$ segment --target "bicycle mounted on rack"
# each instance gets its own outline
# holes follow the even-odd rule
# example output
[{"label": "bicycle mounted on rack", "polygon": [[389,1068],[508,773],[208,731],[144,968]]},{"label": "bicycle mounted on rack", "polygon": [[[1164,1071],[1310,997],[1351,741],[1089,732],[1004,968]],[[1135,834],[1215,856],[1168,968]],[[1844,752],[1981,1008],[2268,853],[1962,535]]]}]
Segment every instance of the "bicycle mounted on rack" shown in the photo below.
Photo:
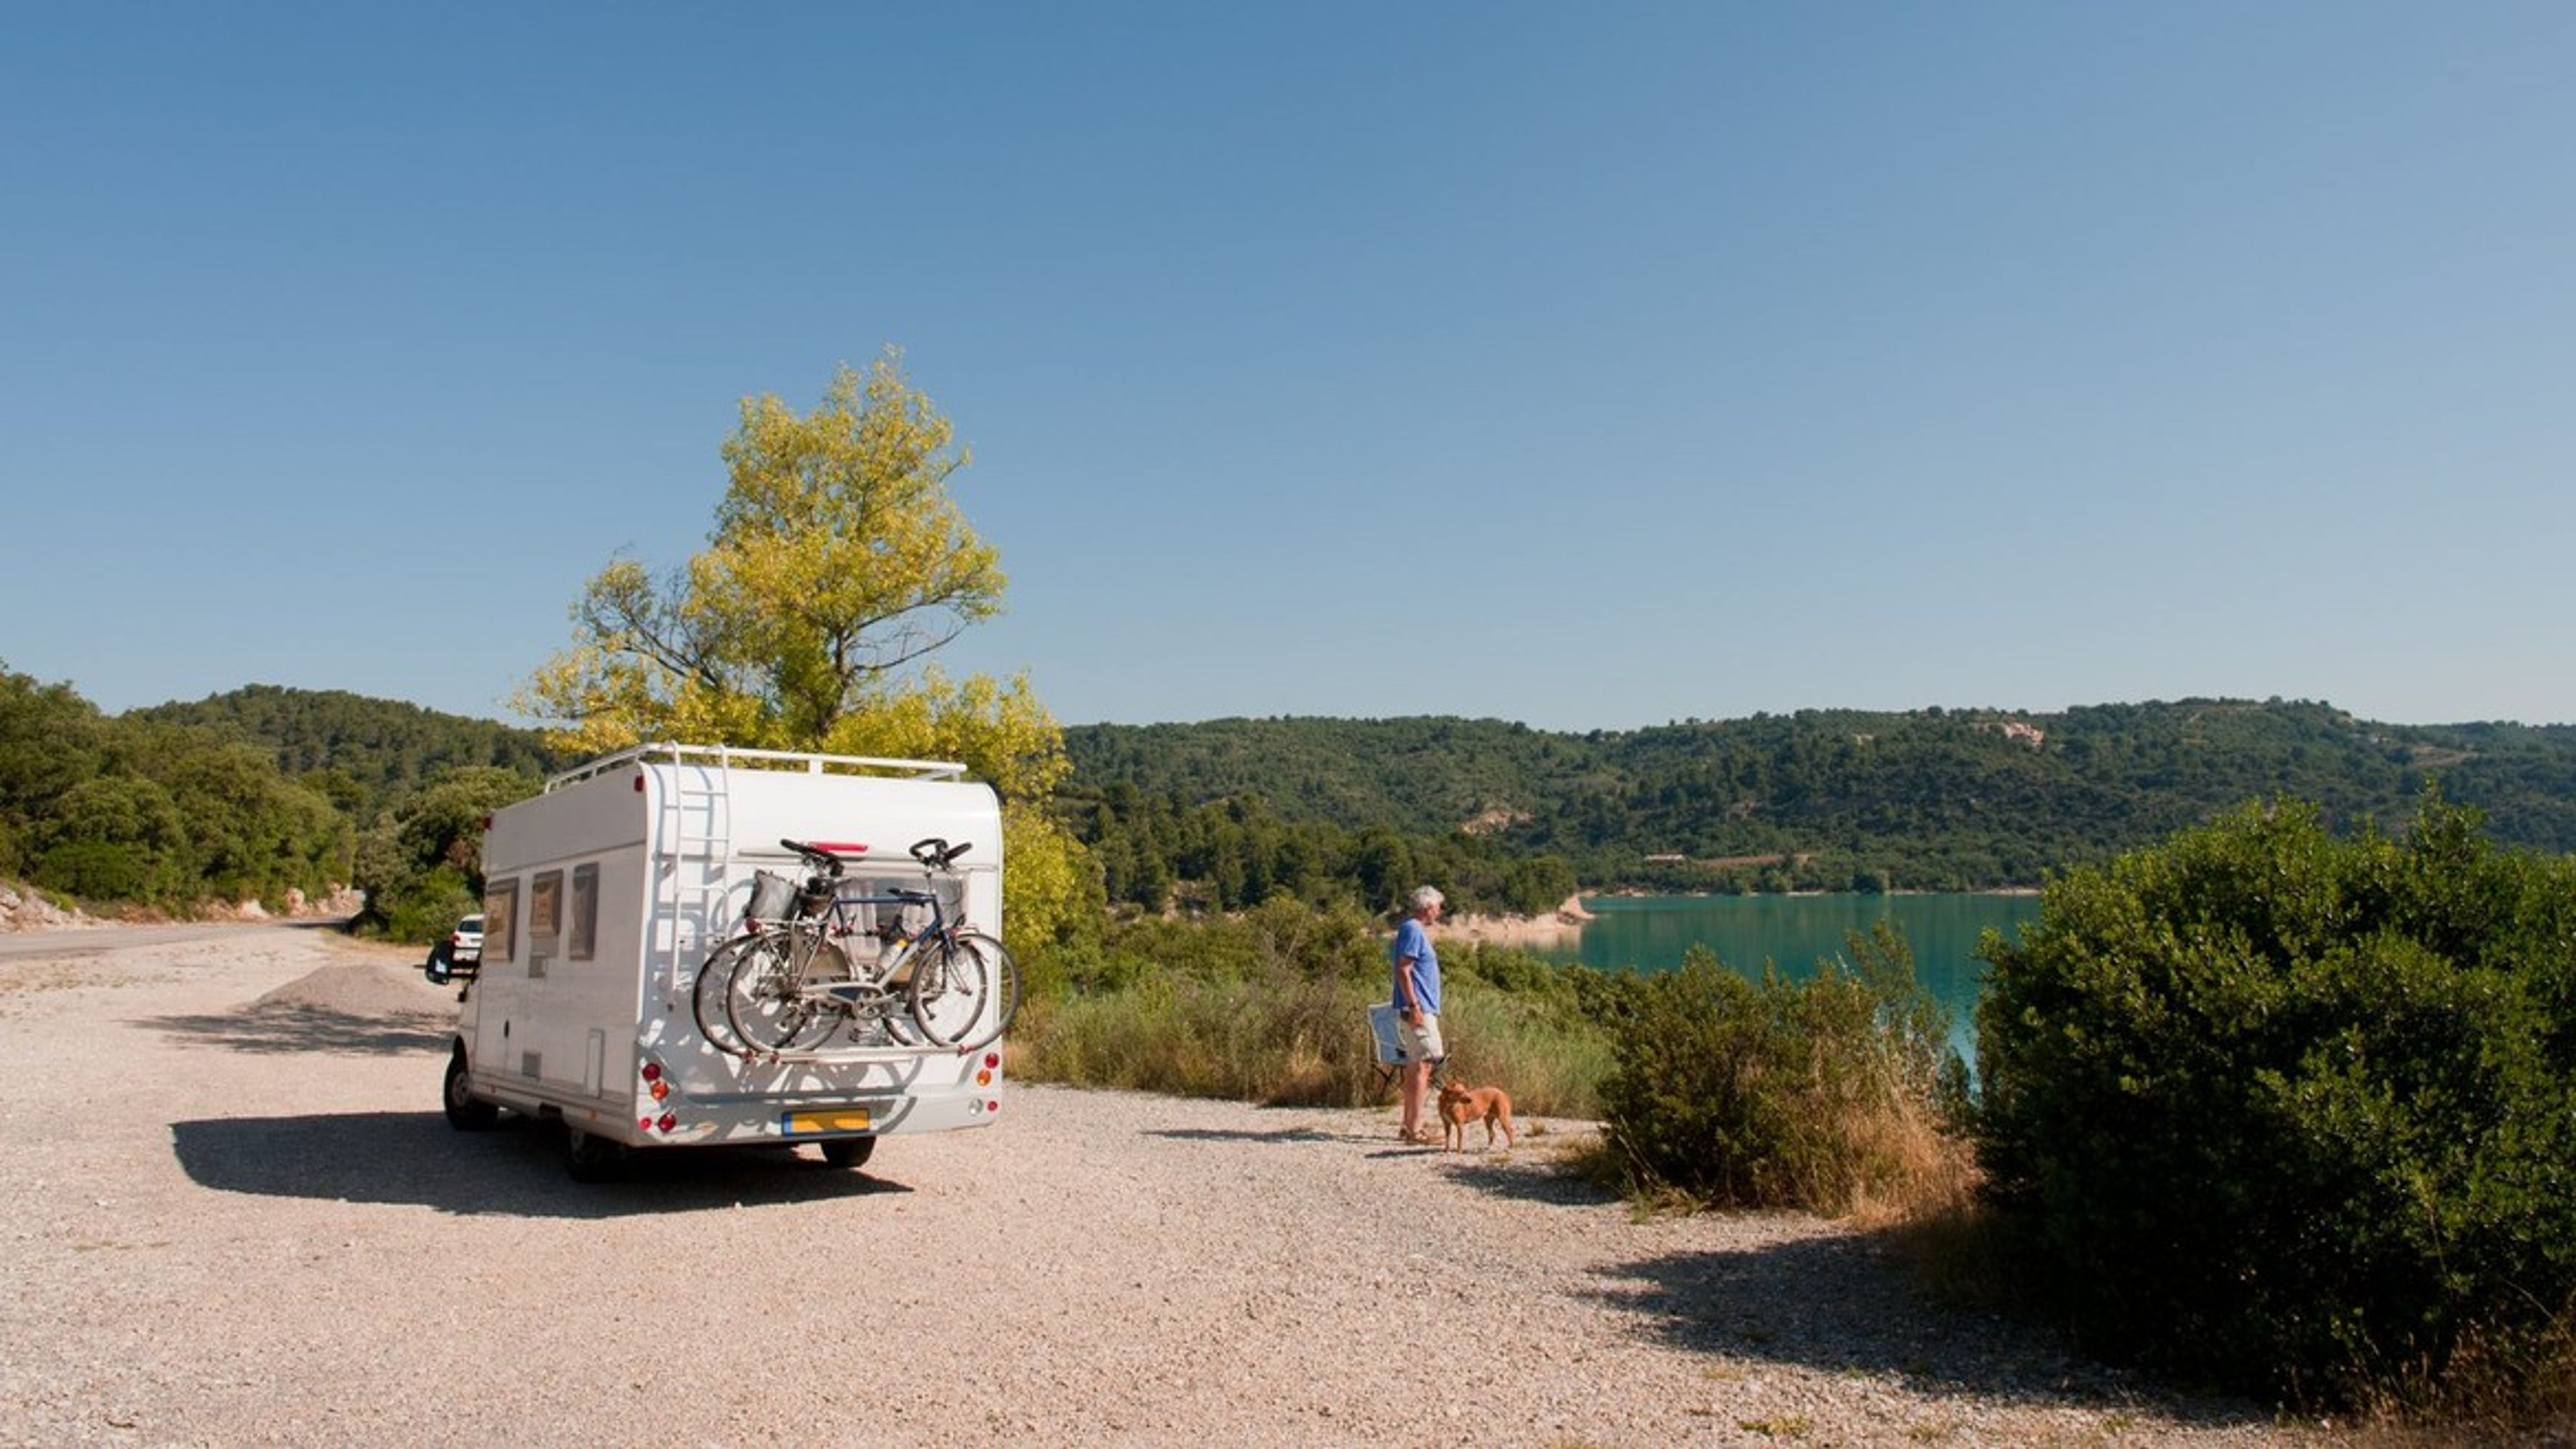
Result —
[{"label": "bicycle mounted on rack", "polygon": [[[856,1046],[933,1046],[965,1052],[984,1046],[1007,1030],[1019,1002],[1019,972],[1001,942],[948,916],[937,883],[972,846],[932,837],[914,843],[909,852],[924,871],[925,886],[845,894],[842,880],[849,860],[867,847],[836,842],[779,842],[811,867],[802,885],[766,870],[757,872],[742,932],[710,954],[691,993],[701,1036],[723,1051],[760,1059],[809,1059],[841,1036]],[[892,919],[880,919],[879,906],[897,908]]]}]

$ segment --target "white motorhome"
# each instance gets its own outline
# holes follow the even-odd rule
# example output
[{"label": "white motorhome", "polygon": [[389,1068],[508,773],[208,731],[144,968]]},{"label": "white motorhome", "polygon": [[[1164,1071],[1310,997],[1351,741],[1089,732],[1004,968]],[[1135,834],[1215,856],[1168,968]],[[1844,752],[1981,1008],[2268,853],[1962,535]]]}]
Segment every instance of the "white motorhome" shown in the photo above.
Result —
[{"label": "white motorhome", "polygon": [[959,765],[658,743],[610,755],[550,779],[541,794],[496,811],[486,826],[484,936],[479,968],[463,987],[444,1096],[448,1119],[462,1129],[489,1126],[502,1108],[563,1123],[573,1175],[595,1177],[631,1149],[815,1142],[834,1164],[863,1163],[879,1135],[992,1125],[1000,1108],[1000,1043],[960,1051],[853,1028],[814,1050],[781,1056],[747,1052],[701,1025],[691,994],[708,957],[742,929],[759,871],[804,878],[804,866],[783,842],[826,842],[852,862],[844,889],[924,888],[925,870],[905,849],[927,836],[972,847],[928,881],[946,915],[994,937],[1000,935],[1002,843],[998,798]]}]

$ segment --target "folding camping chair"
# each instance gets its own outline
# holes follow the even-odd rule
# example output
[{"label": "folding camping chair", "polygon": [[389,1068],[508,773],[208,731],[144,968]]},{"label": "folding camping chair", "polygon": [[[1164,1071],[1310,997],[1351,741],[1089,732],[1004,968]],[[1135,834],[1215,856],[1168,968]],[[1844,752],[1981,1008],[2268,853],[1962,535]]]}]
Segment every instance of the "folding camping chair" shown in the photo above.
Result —
[{"label": "folding camping chair", "polygon": [[[1395,1083],[1401,1070],[1409,1064],[1404,1052],[1398,1030],[1400,1017],[1392,1001],[1381,1001],[1368,1007],[1369,1023],[1373,1039],[1378,1086],[1381,1092]],[[1430,1058],[1432,1067],[1431,1080],[1435,1087],[1446,1056]]]}]

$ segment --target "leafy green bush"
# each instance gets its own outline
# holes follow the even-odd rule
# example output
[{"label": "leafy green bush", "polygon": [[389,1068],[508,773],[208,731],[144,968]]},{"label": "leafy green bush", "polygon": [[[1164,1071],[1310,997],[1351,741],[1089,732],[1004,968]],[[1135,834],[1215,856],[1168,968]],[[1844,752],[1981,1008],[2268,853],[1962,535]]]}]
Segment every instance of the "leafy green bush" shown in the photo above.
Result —
[{"label": "leafy green bush", "polygon": [[103,764],[105,727],[95,707],[64,685],[42,685],[29,676],[11,673],[0,663],[0,874],[24,869],[65,794],[98,774]]},{"label": "leafy green bush", "polygon": [[494,810],[535,793],[540,783],[526,775],[497,767],[471,766],[448,771],[424,788],[401,814],[382,821],[358,840],[354,882],[368,897],[359,927],[399,940],[428,941],[446,932],[460,915],[480,908],[483,885],[481,851],[484,821]]},{"label": "leafy green bush", "polygon": [[1953,1176],[1942,1130],[1958,1088],[1958,1064],[1947,1046],[1948,1014],[1914,982],[1910,952],[1892,926],[1882,923],[1873,935],[1851,937],[1852,966],[1829,962],[1805,982],[1792,982],[1775,968],[1752,981],[1726,968],[1703,947],[1693,947],[1678,970],[1616,989],[1585,986],[1616,1023],[1615,1068],[1601,1087],[1607,1155],[1633,1192],[1675,1192],[1695,1201],[1730,1207],[1799,1206],[1835,1214],[1905,1202]]},{"label": "leafy green bush", "polygon": [[104,775],[84,781],[63,792],[42,832],[47,843],[33,872],[47,884],[89,900],[170,901],[181,897],[189,884],[187,865],[190,831],[169,791],[153,780],[127,775]]},{"label": "leafy green bush", "polygon": [[352,832],[324,795],[281,777],[264,752],[255,746],[211,742],[201,731],[149,724],[125,726],[135,770],[162,786],[186,825],[185,873],[193,892],[226,901],[256,898],[279,905],[290,888],[312,893],[348,875]]},{"label": "leafy green bush", "polygon": [[2248,808],[2104,868],[2075,871],[2046,888],[2041,921],[2015,944],[1991,936],[1982,951],[1994,970],[1979,1016],[1983,1101],[1978,1130],[1992,1205],[2025,1253],[2046,1299],[2099,1348],[2139,1352],[2220,1382],[2326,1398],[2434,1374],[2465,1348],[2504,1363],[2544,1342],[2576,1293],[2576,867],[2498,850],[2480,835],[2477,819],[2428,795],[2402,843],[2372,831],[2338,842],[2309,805]]}]

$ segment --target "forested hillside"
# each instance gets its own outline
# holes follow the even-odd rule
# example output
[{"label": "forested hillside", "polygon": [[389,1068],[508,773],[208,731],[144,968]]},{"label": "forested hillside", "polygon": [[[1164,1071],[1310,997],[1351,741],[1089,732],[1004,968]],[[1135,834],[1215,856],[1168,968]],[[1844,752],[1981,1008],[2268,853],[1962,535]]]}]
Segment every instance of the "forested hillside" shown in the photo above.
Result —
[{"label": "forested hillside", "polygon": [[350,883],[367,892],[370,920],[405,937],[432,935],[476,902],[480,820],[491,808],[534,791],[555,762],[533,732],[356,695],[256,686],[213,698],[107,716],[66,685],[47,685],[0,667],[0,879],[23,881],[100,908],[187,912],[259,899],[273,908]]},{"label": "forested hillside", "polygon": [[[2408,819],[2426,783],[2485,814],[2498,841],[2553,852],[2576,851],[2576,726],[2381,726],[2314,702],[2193,700],[2089,707],[2059,713],[1810,711],[1619,732],[1552,733],[1490,719],[1232,719],[1185,725],[1071,727],[1065,734],[1076,772],[1057,797],[1058,817],[1089,847],[1110,903],[1236,910],[1276,895],[1381,908],[1409,883],[1436,879],[1469,909],[1543,910],[1575,889],[1960,889],[2034,885],[2046,871],[2151,843],[2249,800],[2288,796],[2317,803],[2329,824]],[[564,765],[531,731],[353,694],[262,686],[107,718],[67,688],[0,672],[0,872],[92,900],[177,904],[356,880],[375,895],[380,921],[409,933],[471,904],[475,821]]]},{"label": "forested hillside", "polygon": [[266,748],[226,733],[162,720],[107,717],[66,685],[46,685],[0,666],[0,878],[23,880],[90,902],[168,908],[257,899],[280,905],[295,891],[310,896],[349,880],[353,834],[345,806],[328,792],[280,773]]},{"label": "forested hillside", "polygon": [[1095,725],[1067,730],[1077,789],[1125,787],[1190,806],[1238,795],[1256,796],[1283,820],[1420,833],[1467,831],[1518,856],[1558,855],[1588,887],[1635,885],[1688,889],[1859,889],[1980,888],[2036,884],[2043,871],[2148,843],[2246,800],[2288,795],[2317,802],[2334,822],[2405,819],[2429,779],[2451,800],[2483,810],[2497,839],[2554,852],[2576,850],[2576,727],[2487,724],[2420,727],[2377,725],[2316,702],[2185,700],[2030,714],[1933,710],[1899,713],[1814,711],[1621,732],[1550,734],[1499,721],[1272,719],[1138,727]]},{"label": "forested hillside", "polygon": [[123,718],[198,726],[247,741],[270,751],[281,772],[331,784],[337,795],[354,794],[362,814],[399,802],[448,771],[467,766],[490,766],[537,779],[573,764],[546,748],[536,731],[340,691],[311,691],[268,685],[254,685],[192,703],[174,703],[130,711]]},{"label": "forested hillside", "polygon": [[481,823],[492,810],[537,791],[545,775],[574,763],[547,748],[536,731],[343,692],[256,685],[204,700],[132,711],[119,720],[237,740],[266,754],[280,773],[331,798],[345,814],[351,852],[345,878],[366,893],[363,925],[405,940],[432,937],[480,902]]}]

